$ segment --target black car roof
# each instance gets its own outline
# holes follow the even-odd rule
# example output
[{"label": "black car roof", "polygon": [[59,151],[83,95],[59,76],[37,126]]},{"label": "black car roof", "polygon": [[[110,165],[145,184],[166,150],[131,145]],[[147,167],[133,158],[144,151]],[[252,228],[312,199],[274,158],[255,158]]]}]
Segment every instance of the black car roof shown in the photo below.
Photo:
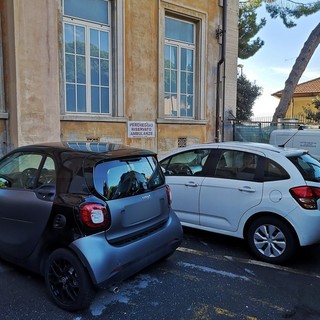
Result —
[{"label": "black car roof", "polygon": [[12,151],[45,151],[51,153],[51,152],[70,151],[70,152],[74,151],[78,153],[83,153],[87,155],[104,155],[109,158],[113,158],[131,156],[138,156],[155,155],[154,151],[127,146],[122,144],[108,143],[95,142],[77,141],[64,141],[60,142],[55,142],[36,144],[19,147]]}]

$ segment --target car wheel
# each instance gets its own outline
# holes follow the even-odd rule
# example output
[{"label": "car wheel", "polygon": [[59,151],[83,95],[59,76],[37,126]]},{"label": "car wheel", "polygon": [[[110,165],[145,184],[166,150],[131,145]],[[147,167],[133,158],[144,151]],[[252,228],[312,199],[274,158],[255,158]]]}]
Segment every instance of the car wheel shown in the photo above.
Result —
[{"label": "car wheel", "polygon": [[78,258],[69,250],[61,248],[54,251],[49,257],[46,264],[44,273],[46,285],[50,295],[55,303],[62,308],[69,311],[75,311],[87,308],[94,296],[94,288],[87,271]]},{"label": "car wheel", "polygon": [[291,229],[283,222],[273,217],[263,217],[255,220],[248,229],[247,238],[249,246],[254,255],[263,261],[274,263],[282,263],[292,257],[298,246],[295,235]]}]

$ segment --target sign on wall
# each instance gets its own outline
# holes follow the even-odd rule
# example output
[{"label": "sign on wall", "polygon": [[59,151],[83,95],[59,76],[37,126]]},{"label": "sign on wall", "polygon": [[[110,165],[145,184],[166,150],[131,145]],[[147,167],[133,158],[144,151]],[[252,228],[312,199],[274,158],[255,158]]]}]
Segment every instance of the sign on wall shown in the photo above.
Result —
[{"label": "sign on wall", "polygon": [[151,121],[128,121],[128,137],[131,138],[154,138],[155,136],[155,122]]}]

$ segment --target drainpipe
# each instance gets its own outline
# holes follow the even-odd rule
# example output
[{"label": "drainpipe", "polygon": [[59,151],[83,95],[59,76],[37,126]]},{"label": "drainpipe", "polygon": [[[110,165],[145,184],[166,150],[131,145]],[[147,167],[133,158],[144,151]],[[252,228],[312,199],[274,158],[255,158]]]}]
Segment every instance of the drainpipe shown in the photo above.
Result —
[{"label": "drainpipe", "polygon": [[[225,34],[226,36],[227,4],[227,0],[222,0],[222,12],[223,10],[222,19],[222,30],[217,30],[216,34],[218,39],[219,39],[221,35],[222,42],[221,47],[221,57],[217,65],[217,79],[216,102],[216,139],[215,137],[216,142],[220,142],[220,133],[223,142],[224,136],[224,127],[223,123],[225,104],[225,63],[226,43],[226,39]],[[222,115],[221,114],[220,95],[220,91],[222,91]],[[220,85],[221,79],[221,69],[223,72],[223,78],[222,85]],[[222,124],[222,128],[221,133],[220,130],[221,122]],[[223,121],[220,121],[221,116]]]}]

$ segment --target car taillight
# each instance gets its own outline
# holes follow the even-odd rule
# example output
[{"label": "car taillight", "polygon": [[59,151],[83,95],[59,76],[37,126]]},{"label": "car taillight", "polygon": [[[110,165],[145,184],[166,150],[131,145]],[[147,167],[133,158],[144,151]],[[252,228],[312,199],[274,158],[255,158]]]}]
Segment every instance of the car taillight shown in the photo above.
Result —
[{"label": "car taillight", "polygon": [[317,201],[320,197],[320,188],[307,186],[303,186],[299,187],[296,187],[289,190],[294,199],[305,209],[316,209],[318,208],[317,203]]},{"label": "car taillight", "polygon": [[169,185],[166,185],[166,190],[168,202],[169,206],[171,206],[172,202],[172,197],[171,190]]},{"label": "car taillight", "polygon": [[89,204],[85,204],[80,207],[80,218],[84,225],[90,228],[102,228],[106,227],[110,225],[110,216],[107,211],[106,207],[100,204],[88,203]]}]

